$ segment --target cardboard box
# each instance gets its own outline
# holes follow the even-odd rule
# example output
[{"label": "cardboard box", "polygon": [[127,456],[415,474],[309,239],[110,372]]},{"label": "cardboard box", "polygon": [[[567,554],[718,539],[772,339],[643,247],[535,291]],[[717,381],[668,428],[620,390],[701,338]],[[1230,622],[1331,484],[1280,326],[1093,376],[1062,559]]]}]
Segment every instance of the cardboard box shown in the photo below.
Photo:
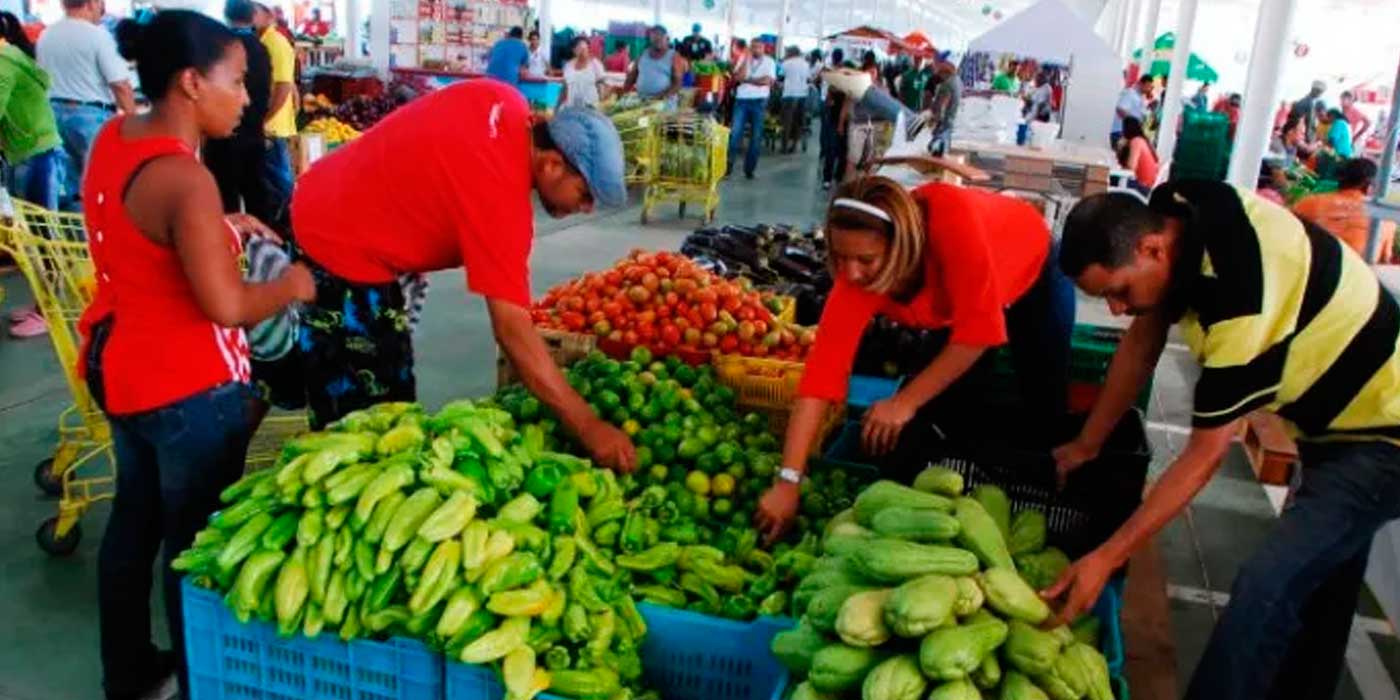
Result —
[{"label": "cardboard box", "polygon": [[1038,192],[1050,192],[1056,190],[1056,183],[1049,173],[1042,175],[1007,172],[1003,178],[1003,187],[1011,189],[1020,189]]},{"label": "cardboard box", "polygon": [[1086,182],[1103,183],[1107,183],[1110,170],[1107,166],[1087,166],[1085,170],[1085,178]]},{"label": "cardboard box", "polygon": [[1082,190],[1082,194],[1086,196],[1094,194],[1106,192],[1108,188],[1107,182],[1086,181],[1083,186]]}]

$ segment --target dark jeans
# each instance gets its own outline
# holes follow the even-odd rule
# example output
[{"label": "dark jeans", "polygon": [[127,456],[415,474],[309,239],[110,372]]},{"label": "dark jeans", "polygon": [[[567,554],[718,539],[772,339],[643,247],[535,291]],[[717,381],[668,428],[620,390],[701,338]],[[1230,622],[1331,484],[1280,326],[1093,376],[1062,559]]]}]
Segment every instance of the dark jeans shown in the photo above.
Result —
[{"label": "dark jeans", "polygon": [[846,162],[846,143],[845,134],[837,131],[837,115],[833,114],[828,110],[823,112],[823,116],[821,128],[821,175],[823,183],[839,182],[843,179]]},{"label": "dark jeans", "polygon": [[59,210],[64,189],[64,156],[60,147],[56,147],[34,155],[13,167],[10,191],[17,196],[31,203],[49,210]]},{"label": "dark jeans", "polygon": [[739,148],[743,141],[745,130],[749,132],[749,141],[744,156],[743,168],[746,175],[752,176],[758,163],[768,99],[762,98],[735,99],[728,153],[728,167],[731,171],[737,158]]},{"label": "dark jeans", "polygon": [[246,212],[269,226],[278,227],[280,214],[268,186],[264,171],[264,158],[265,142],[261,137],[251,138],[232,137],[227,139],[208,140],[203,149],[204,163],[213,175],[219,188],[225,213]]},{"label": "dark jeans", "polygon": [[104,686],[109,697],[120,697],[141,691],[150,681],[156,661],[150,622],[152,571],[158,548],[163,551],[160,568],[163,573],[167,622],[174,650],[180,661],[180,681],[187,698],[189,693],[185,669],[179,576],[170,569],[170,561],[186,548],[219,505],[218,493],[241,476],[253,425],[253,393],[247,384],[228,383],[153,411],[110,419],[117,469],[116,494],[99,554],[98,594]]},{"label": "dark jeans", "polygon": [[1067,413],[1070,354],[1076,304],[1074,285],[1058,267],[1059,245],[1058,241],[1052,243],[1040,275],[1029,290],[1006,310],[1008,341],[1021,395],[1034,416],[1059,417]]},{"label": "dark jeans", "polygon": [[783,126],[782,150],[787,153],[794,149],[802,138],[807,116],[806,111],[806,95],[801,97],[783,98],[781,104],[781,115]]},{"label": "dark jeans", "polygon": [[65,211],[81,211],[81,182],[91,147],[102,127],[115,114],[112,109],[89,105],[50,100],[65,153],[64,173],[65,179],[62,206]]},{"label": "dark jeans", "polygon": [[264,143],[263,175],[269,206],[274,213],[271,220],[281,223],[286,215],[291,199],[294,182],[288,142],[287,138],[267,138]]},{"label": "dark jeans", "polygon": [[1382,525],[1400,516],[1400,447],[1381,442],[1299,443],[1302,483],[1264,544],[1244,563],[1233,583],[1230,601],[1218,621],[1185,696],[1191,700],[1241,700],[1261,698],[1331,698],[1335,693],[1369,551],[1375,534]]}]

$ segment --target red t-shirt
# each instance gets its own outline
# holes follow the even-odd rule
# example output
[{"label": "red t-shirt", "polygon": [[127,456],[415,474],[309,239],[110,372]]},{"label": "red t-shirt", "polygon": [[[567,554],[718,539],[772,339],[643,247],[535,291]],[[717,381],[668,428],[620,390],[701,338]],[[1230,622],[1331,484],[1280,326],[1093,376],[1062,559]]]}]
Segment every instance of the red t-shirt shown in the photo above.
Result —
[{"label": "red t-shirt", "polygon": [[399,108],[359,138],[323,158],[298,180],[292,203],[292,224],[297,242],[309,257],[331,272],[350,281],[369,284],[390,282],[403,273],[420,273],[466,266],[467,288],[481,295],[527,306],[530,298],[528,261],[533,235],[530,158],[530,112],[522,95],[510,85],[487,79],[477,79],[442,88]]},{"label": "red t-shirt", "polygon": [[938,183],[923,186],[914,191],[926,218],[928,239],[924,254],[924,284],[907,304],[857,287],[844,279],[837,280],[823,310],[814,344],[807,358],[799,396],[839,401],[845,399],[850,371],[864,330],[877,313],[906,326],[925,329],[951,328],[950,342],[979,347],[995,347],[1008,341],[1004,310],[1025,293],[1039,276],[1048,255],[1051,237],[1042,215],[1028,203],[991,192]]}]

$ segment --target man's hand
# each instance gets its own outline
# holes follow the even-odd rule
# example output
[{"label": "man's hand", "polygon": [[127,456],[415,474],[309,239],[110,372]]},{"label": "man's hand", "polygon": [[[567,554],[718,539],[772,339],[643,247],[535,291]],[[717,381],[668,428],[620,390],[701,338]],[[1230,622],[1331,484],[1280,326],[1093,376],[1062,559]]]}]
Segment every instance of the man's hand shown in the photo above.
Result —
[{"label": "man's hand", "polygon": [[1097,457],[1100,451],[1098,447],[1087,443],[1080,438],[1054,449],[1052,453],[1056,463],[1056,473],[1058,485],[1062,490],[1070,473],[1089,461]]},{"label": "man's hand", "polygon": [[780,538],[792,524],[797,514],[800,500],[800,485],[787,481],[778,481],[763,494],[758,502],[754,518],[754,522],[764,536],[765,544],[771,544]]},{"label": "man's hand", "polygon": [[1063,598],[1063,604],[1059,606],[1053,619],[1047,623],[1047,627],[1070,624],[1094,605],[1115,567],[1101,549],[1096,549],[1074,563],[1066,570],[1055,584],[1041,593],[1043,598],[1052,602]]},{"label": "man's hand", "polygon": [[894,448],[903,429],[915,414],[915,409],[907,405],[896,396],[874,403],[866,413],[863,420],[862,437],[863,444],[867,453],[876,456],[886,454]]},{"label": "man's hand", "polygon": [[604,467],[625,473],[632,472],[636,465],[636,456],[635,449],[629,437],[621,430],[601,420],[581,431],[581,441],[596,463]]}]

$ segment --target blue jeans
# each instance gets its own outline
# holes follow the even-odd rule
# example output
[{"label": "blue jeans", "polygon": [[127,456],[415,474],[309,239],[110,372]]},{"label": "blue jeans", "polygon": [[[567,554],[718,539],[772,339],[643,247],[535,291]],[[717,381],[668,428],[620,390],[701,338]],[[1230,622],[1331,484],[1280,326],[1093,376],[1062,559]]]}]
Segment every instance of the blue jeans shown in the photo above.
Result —
[{"label": "blue jeans", "polygon": [[1185,696],[1190,700],[1239,700],[1265,698],[1330,698],[1335,693],[1364,571],[1374,535],[1383,524],[1400,516],[1400,447],[1381,442],[1301,443],[1299,447],[1302,483],[1265,543],[1244,563],[1233,583],[1230,601],[1218,621]]},{"label": "blue jeans", "polygon": [[265,145],[263,167],[263,174],[269,210],[275,215],[274,221],[265,222],[271,225],[284,223],[293,190],[293,175],[287,138],[266,138]]},{"label": "blue jeans", "polygon": [[729,169],[732,170],[737,157],[738,150],[743,141],[745,131],[749,131],[749,141],[744,156],[744,173],[752,177],[758,161],[767,103],[766,98],[735,99],[731,128],[728,156]]},{"label": "blue jeans", "polygon": [[12,174],[13,181],[9,189],[14,195],[26,201],[50,210],[59,210],[64,188],[63,152],[57,147],[32,156],[15,167]]},{"label": "blue jeans", "polygon": [[246,384],[228,383],[158,409],[134,415],[110,417],[117,472],[116,494],[99,553],[99,610],[104,686],[110,697],[138,692],[151,678],[155,657],[150,621],[153,564],[160,549],[167,621],[172,645],[180,662],[181,687],[187,698],[179,576],[169,568],[172,560],[190,545],[195,534],[204,527],[210,514],[219,508],[219,492],[241,476],[254,421],[252,389]]},{"label": "blue jeans", "polygon": [[1031,288],[1008,308],[1005,315],[1008,339],[1017,380],[1023,399],[1036,415],[1048,417],[1064,415],[1068,409],[1068,390],[1071,350],[1071,341],[1076,309],[1074,285],[1058,266],[1059,244],[1053,241],[1040,275]]},{"label": "blue jeans", "polygon": [[63,147],[66,158],[62,208],[67,211],[81,211],[81,181],[92,145],[102,127],[114,114],[112,110],[89,105],[77,105],[65,102],[51,101],[58,130],[63,142]]}]

